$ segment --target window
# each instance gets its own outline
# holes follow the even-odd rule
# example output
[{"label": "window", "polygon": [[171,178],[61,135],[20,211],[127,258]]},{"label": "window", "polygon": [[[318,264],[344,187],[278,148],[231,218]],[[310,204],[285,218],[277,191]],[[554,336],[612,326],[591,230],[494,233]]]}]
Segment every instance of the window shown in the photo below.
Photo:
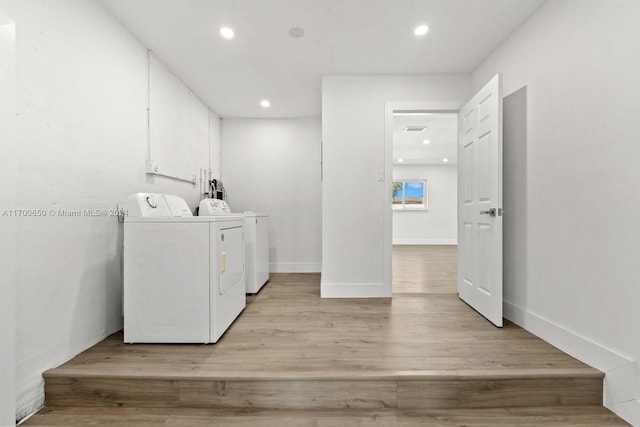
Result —
[{"label": "window", "polygon": [[426,181],[420,180],[406,180],[404,181],[394,181],[393,186],[392,203],[393,209],[418,210],[427,210],[427,200]]}]

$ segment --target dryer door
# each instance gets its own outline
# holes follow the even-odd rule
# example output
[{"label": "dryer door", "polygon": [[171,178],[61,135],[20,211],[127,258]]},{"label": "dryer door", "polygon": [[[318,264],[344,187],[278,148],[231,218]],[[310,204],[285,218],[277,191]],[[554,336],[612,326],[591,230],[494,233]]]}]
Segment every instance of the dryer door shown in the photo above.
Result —
[{"label": "dryer door", "polygon": [[244,230],[243,226],[234,226],[236,227],[223,228],[218,231],[219,264],[218,262],[220,280],[219,293],[222,295],[241,281],[244,288],[245,253]]}]

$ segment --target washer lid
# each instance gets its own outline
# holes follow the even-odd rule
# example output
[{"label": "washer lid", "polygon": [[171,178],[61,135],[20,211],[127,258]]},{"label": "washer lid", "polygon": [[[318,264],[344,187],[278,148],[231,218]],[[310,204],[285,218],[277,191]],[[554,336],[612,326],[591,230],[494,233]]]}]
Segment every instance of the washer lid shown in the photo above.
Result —
[{"label": "washer lid", "polygon": [[164,196],[171,211],[174,217],[192,217],[193,215],[189,207],[184,199],[180,197],[172,195],[166,194]]},{"label": "washer lid", "polygon": [[257,213],[249,211],[246,211],[243,213],[245,217],[253,218],[258,217],[267,217],[270,215],[266,213]]},{"label": "washer lid", "polygon": [[125,223],[225,223],[238,222],[243,225],[246,218],[243,214],[229,214],[231,215],[207,216],[176,217],[137,217],[125,216]]}]

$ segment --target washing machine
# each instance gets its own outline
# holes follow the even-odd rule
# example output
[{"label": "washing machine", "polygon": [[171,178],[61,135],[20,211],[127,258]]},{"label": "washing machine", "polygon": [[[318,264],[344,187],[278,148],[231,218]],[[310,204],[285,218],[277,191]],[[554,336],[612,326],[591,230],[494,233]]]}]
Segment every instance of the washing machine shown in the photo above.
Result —
[{"label": "washing machine", "polygon": [[124,342],[129,343],[216,343],[245,307],[245,245],[244,216],[231,214],[223,216],[193,216],[185,201],[177,196],[147,193],[137,193],[128,198],[124,227]]},{"label": "washing machine", "polygon": [[[244,212],[246,237],[246,294],[256,294],[269,279],[270,275],[269,263],[268,214],[264,213]],[[225,201],[216,199],[204,199],[200,202],[199,209],[199,215],[203,216],[214,215],[223,215],[232,213]]]}]

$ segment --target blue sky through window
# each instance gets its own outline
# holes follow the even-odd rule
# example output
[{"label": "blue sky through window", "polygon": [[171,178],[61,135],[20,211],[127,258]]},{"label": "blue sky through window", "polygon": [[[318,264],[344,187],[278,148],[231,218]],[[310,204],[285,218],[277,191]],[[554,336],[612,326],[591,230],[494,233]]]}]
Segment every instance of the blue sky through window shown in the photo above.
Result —
[{"label": "blue sky through window", "polygon": [[406,190],[406,197],[409,198],[422,198],[424,195],[424,183],[422,182],[406,182],[405,186]]}]

